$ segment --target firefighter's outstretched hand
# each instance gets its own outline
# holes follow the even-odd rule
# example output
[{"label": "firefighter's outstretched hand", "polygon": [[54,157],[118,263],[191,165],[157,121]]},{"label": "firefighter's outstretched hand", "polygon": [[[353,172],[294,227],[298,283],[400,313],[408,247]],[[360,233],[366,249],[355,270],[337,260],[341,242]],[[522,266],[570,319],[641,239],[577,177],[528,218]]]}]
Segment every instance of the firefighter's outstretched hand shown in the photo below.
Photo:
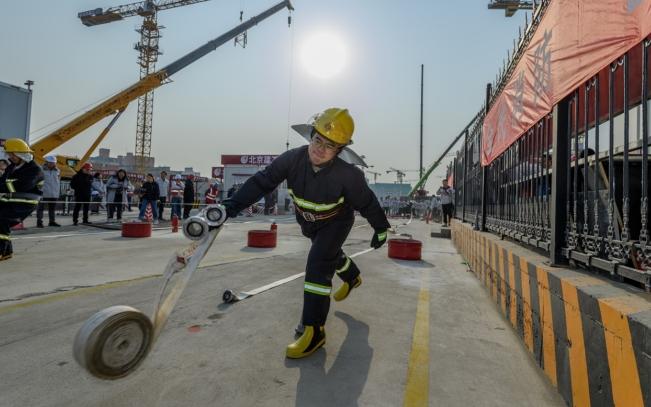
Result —
[{"label": "firefighter's outstretched hand", "polygon": [[386,241],[387,237],[387,230],[376,230],[372,238],[370,245],[372,248],[377,249],[383,245]]},{"label": "firefighter's outstretched hand", "polygon": [[227,199],[221,202],[225,209],[226,209],[226,213],[228,218],[234,218],[238,215],[239,211],[236,208],[236,203],[229,199]]}]

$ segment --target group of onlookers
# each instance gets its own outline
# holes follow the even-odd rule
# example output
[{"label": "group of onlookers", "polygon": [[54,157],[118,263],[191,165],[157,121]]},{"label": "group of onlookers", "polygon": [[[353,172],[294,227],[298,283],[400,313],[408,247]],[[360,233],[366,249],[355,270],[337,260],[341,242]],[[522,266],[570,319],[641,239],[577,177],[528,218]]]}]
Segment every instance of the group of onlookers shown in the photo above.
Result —
[{"label": "group of onlookers", "polygon": [[[84,163],[81,168],[71,179],[70,186],[74,200],[74,208],[72,212],[73,225],[78,225],[80,214],[82,224],[91,224],[88,214],[98,214],[101,208],[106,208],[107,222],[121,221],[124,209],[131,210],[132,195],[139,197],[139,219],[144,220],[148,217],[147,208],[150,207],[153,223],[164,220],[164,207],[170,205],[171,215],[183,219],[188,217],[195,203],[195,193],[193,176],[175,175],[171,181],[164,170],[157,179],[151,174],[147,174],[141,186],[136,188],[122,168],[104,182],[99,172],[93,173],[92,163]],[[49,221],[48,226],[60,227],[55,218],[55,208],[60,201],[61,175],[55,156],[47,156],[43,166],[44,180],[42,188],[43,196],[37,210],[37,227],[44,227],[43,218],[45,208],[47,208]],[[206,204],[219,202],[220,189],[218,183],[212,183],[206,192]],[[0,173],[5,169],[0,162]]]},{"label": "group of onlookers", "polygon": [[443,226],[448,226],[453,215],[454,203],[454,189],[448,184],[448,180],[444,179],[441,186],[429,201],[416,199],[412,200],[405,196],[401,197],[390,196],[380,197],[379,201],[387,216],[391,216],[410,217],[408,216],[422,217],[427,220],[431,219],[434,213],[440,212]]}]

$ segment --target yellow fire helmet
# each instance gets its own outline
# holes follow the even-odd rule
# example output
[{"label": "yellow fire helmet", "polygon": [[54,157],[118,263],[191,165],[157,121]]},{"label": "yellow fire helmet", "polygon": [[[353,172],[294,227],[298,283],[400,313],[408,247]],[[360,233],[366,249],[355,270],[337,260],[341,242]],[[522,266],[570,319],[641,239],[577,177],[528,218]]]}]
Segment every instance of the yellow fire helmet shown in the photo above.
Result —
[{"label": "yellow fire helmet", "polygon": [[10,153],[33,153],[29,146],[25,141],[21,139],[14,138],[12,139],[8,139],[5,141],[4,148],[5,152]]},{"label": "yellow fire helmet", "polygon": [[312,125],[319,134],[333,142],[342,145],[347,145],[352,143],[351,141],[354,130],[354,122],[347,109],[337,108],[330,108],[317,115],[312,123]]}]

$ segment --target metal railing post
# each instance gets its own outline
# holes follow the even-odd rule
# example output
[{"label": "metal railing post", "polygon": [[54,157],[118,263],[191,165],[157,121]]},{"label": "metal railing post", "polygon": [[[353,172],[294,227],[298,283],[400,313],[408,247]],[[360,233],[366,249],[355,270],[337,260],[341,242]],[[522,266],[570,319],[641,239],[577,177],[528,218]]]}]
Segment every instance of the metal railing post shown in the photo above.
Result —
[{"label": "metal railing post", "polygon": [[552,265],[559,265],[565,263],[565,258],[562,254],[562,249],[565,242],[565,233],[567,218],[566,204],[568,199],[566,187],[569,157],[569,152],[566,147],[568,135],[569,105],[566,99],[555,106],[553,110],[552,135],[552,159],[551,190],[551,238],[549,256]]},{"label": "metal railing post", "polygon": [[464,138],[463,166],[462,199],[462,221],[466,223],[466,211],[467,181],[468,159],[468,150],[469,130],[466,130]]},{"label": "metal railing post", "polygon": [[[487,199],[486,195],[487,191],[486,186],[486,175],[487,169],[484,165],[481,168],[481,208],[480,231],[486,231],[486,204]],[[490,101],[492,90],[492,86],[489,82],[486,87],[485,118],[489,111],[490,105]],[[480,166],[481,164],[481,159],[483,151],[483,131],[480,131],[479,143],[480,159]]]}]

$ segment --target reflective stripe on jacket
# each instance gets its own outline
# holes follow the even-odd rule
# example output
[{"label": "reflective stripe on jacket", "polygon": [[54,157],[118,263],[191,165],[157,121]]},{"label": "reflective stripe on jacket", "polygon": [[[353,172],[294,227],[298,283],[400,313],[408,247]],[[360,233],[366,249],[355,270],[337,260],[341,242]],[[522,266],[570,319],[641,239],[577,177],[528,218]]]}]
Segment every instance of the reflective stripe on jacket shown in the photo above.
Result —
[{"label": "reflective stripe on jacket", "polygon": [[[288,190],[296,206],[310,216],[296,214],[297,220],[303,226],[315,222],[308,219],[325,219],[319,222],[340,219],[353,219],[355,209],[367,219],[375,230],[384,230],[391,227],[375,195],[370,189],[362,172],[354,166],[336,157],[325,167],[315,172],[308,156],[308,145],[285,152],[273,161],[270,165],[247,180],[245,184],[235,193],[231,199],[241,211],[275,189],[283,180],[287,180]],[[331,217],[322,216],[337,211],[336,215]]]}]

